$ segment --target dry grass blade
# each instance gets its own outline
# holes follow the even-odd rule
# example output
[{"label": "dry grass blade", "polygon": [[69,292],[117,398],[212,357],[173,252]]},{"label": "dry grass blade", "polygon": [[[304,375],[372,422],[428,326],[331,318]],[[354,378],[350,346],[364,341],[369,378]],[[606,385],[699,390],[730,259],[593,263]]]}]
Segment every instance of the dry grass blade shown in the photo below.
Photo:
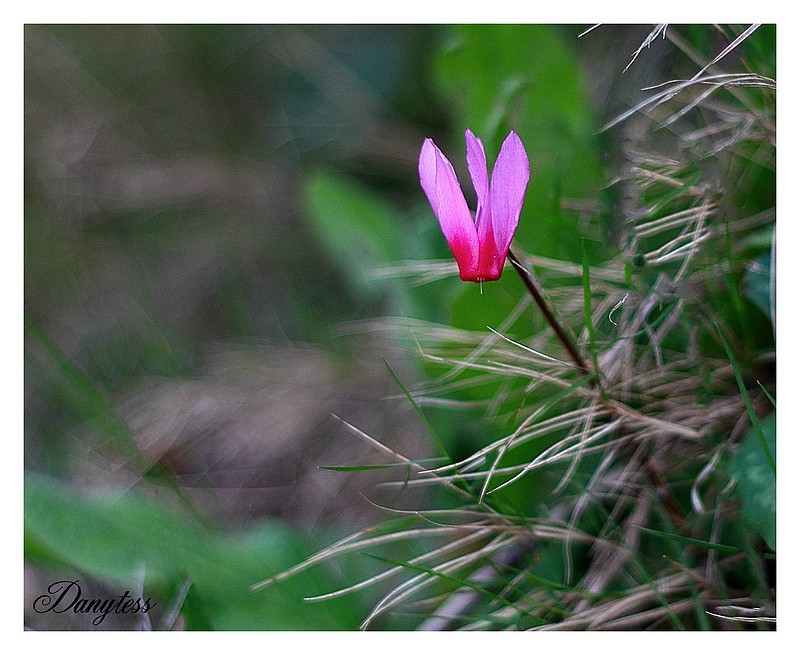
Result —
[{"label": "dry grass blade", "polygon": [[720,53],[712,61],[707,64],[695,75],[693,79],[697,79],[708,69],[712,67],[736,48],[756,30],[760,27],[760,23],[751,25]]},{"label": "dry grass blade", "polygon": [[[613,440],[604,442],[599,446],[588,447],[589,445],[601,440],[618,429],[622,423],[621,419],[617,419],[599,428],[588,436],[581,435],[572,437],[556,444],[547,449],[530,462],[520,467],[509,467],[503,472],[511,472],[515,469],[519,471],[510,479],[494,488],[493,492],[498,491],[518,481],[521,477],[534,469],[564,461],[570,461],[580,453],[586,454],[602,450],[616,442]],[[576,441],[578,442],[571,445],[565,444]]]},{"label": "dry grass blade", "polygon": [[633,54],[631,60],[622,72],[626,72],[645,48],[649,48],[651,44],[660,34],[662,38],[665,38],[667,30],[668,24],[658,24],[650,33],[638,48]]},{"label": "dry grass blade", "polygon": [[391,610],[411,596],[420,592],[440,580],[442,576],[451,576],[462,569],[493,555],[497,551],[506,548],[514,542],[516,537],[498,536],[488,544],[476,550],[443,563],[431,568],[431,572],[426,572],[418,574],[396,587],[377,603],[361,625],[360,629],[364,630],[379,616]]},{"label": "dry grass blade", "polygon": [[[642,623],[649,623],[656,618],[662,618],[675,610],[682,612],[693,607],[694,601],[690,599],[677,608],[670,608],[669,604],[664,604],[663,599],[685,592],[688,588],[690,579],[684,572],[663,576],[654,585],[648,584],[639,586],[628,591],[626,595],[597,604],[592,604],[559,623],[539,627],[538,630],[575,630],[620,628],[623,622],[628,623],[628,629],[643,628]],[[659,605],[654,609],[647,607],[653,605]]]},{"label": "dry grass blade", "polygon": [[[481,540],[492,532],[493,528],[479,527],[472,533],[451,542],[441,547],[428,552],[409,560],[408,565],[421,565],[427,562],[448,554],[453,551],[457,551]],[[321,601],[343,596],[374,585],[406,570],[404,567],[398,565],[393,567],[353,585],[328,593],[304,598],[308,601]]]},{"label": "dry grass blade", "polygon": [[[344,554],[383,544],[426,537],[450,535],[461,532],[465,529],[461,526],[448,526],[437,528],[422,528],[392,532],[377,536],[369,536],[375,530],[367,530],[351,535],[308,558],[299,564],[272,577],[255,584],[250,588],[257,590],[286,579],[325,561]],[[473,525],[466,529],[474,529]]]},{"label": "dry grass blade", "polygon": [[542,421],[533,428],[528,427],[538,418],[538,412],[534,411],[522,422],[517,430],[509,436],[494,442],[477,451],[462,461],[433,469],[429,472],[440,475],[455,470],[459,470],[471,465],[471,463],[477,460],[483,461],[487,455],[495,451],[506,450],[510,444],[521,445],[531,440],[572,425],[576,419],[585,415],[585,409],[578,409],[571,412]]},{"label": "dry grass blade", "polygon": [[705,77],[694,78],[690,80],[668,82],[658,86],[667,86],[620,115],[602,127],[601,131],[605,131],[625,121],[634,115],[646,109],[652,109],[665,102],[669,101],[684,90],[700,85],[711,85],[711,91],[745,86],[754,87],[762,87],[774,90],[777,86],[773,79],[761,75],[746,73],[731,73],[727,74],[710,75]]}]

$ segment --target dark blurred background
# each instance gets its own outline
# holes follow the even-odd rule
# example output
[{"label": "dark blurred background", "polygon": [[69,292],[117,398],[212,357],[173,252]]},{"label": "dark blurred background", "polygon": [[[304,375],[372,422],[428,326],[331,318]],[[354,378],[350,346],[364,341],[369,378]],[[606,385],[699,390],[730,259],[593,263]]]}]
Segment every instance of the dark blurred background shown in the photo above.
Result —
[{"label": "dark blurred background", "polygon": [[[420,202],[415,164],[421,139],[447,122],[427,81],[438,27],[391,26],[115,26],[28,25],[25,29],[25,426],[27,594],[26,623],[30,628],[94,628],[85,619],[29,612],[33,598],[54,580],[73,575],[93,585],[87,592],[113,597],[132,575],[116,546],[135,538],[134,554],[162,608],[179,590],[188,569],[200,601],[192,626],[341,627],[336,618],[314,620],[317,611],[296,605],[302,594],[281,602],[281,611],[248,591],[250,584],[297,561],[330,538],[367,525],[379,513],[372,501],[391,499],[374,484],[397,475],[364,470],[349,474],[320,466],[367,466],[387,460],[348,431],[337,416],[410,457],[426,457],[432,449],[393,375],[411,385],[416,368],[386,335],[353,334],[342,325],[402,308],[384,283],[369,278],[371,268],[389,263],[358,223],[388,210],[397,221],[386,242],[420,229],[439,252],[435,229],[404,211]],[[245,530],[254,528],[211,550],[187,553],[180,542],[196,543],[195,530]],[[90,520],[81,498],[110,490],[118,505]],[[313,543],[294,542],[278,524],[260,529],[262,519],[276,519],[315,537]],[[153,500],[166,511],[136,518],[139,498]],[[244,547],[251,563],[235,584],[230,579]],[[203,585],[209,562],[218,562],[222,577]],[[132,627],[111,617],[102,627]],[[338,211],[339,222],[326,230],[329,213]],[[189,519],[174,527],[169,511]],[[164,557],[176,559],[166,570],[157,565]],[[218,597],[223,608],[204,618]]]},{"label": "dark blurred background", "polygon": [[[25,34],[25,154],[26,467],[93,484],[138,484],[142,467],[111,465],[105,449],[113,439],[97,416],[97,403],[106,405],[148,460],[193,490],[214,496],[203,505],[235,524],[266,512],[312,523],[334,506],[330,521],[354,499],[340,493],[347,476],[318,472],[316,464],[347,464],[357,443],[331,417],[332,412],[419,455],[425,451],[405,402],[385,402],[384,396],[400,392],[380,358],[392,354],[376,340],[340,338],[339,322],[383,312],[387,294],[350,286],[308,219],[304,191],[310,174],[325,169],[356,175],[377,194],[390,194],[408,206],[419,199],[414,174],[419,145],[438,112],[423,73],[436,29],[429,27],[366,26],[27,26]],[[397,230],[414,229],[402,215]],[[411,373],[401,360],[397,373]]]}]

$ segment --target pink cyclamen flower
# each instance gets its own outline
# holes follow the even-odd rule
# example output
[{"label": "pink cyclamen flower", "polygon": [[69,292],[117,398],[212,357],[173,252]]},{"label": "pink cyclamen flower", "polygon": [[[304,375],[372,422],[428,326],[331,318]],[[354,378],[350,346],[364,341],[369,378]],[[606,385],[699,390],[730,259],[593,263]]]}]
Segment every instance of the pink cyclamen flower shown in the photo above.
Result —
[{"label": "pink cyclamen flower", "polygon": [[496,280],[500,278],[511,241],[517,226],[529,177],[529,161],[523,145],[517,134],[512,130],[505,140],[495,163],[489,183],[486,158],[482,142],[468,129],[465,134],[468,170],[477,196],[476,216],[473,220],[452,165],[430,138],[425,140],[420,153],[419,166],[420,183],[430,203],[457,263],[461,280],[479,282]]}]

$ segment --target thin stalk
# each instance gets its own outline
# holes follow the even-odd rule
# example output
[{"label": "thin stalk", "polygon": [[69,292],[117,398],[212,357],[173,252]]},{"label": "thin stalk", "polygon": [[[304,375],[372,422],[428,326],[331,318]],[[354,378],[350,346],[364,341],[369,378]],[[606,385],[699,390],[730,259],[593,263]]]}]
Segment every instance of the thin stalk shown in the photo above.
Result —
[{"label": "thin stalk", "polygon": [[579,353],[572,339],[566,332],[548,306],[538,289],[532,277],[528,271],[510,249],[508,252],[508,259],[517,272],[550,326],[568,352],[576,366],[582,373],[588,376],[592,374],[585,361]]},{"label": "thin stalk", "polygon": [[[508,258],[519,275],[545,317],[547,321],[572,358],[578,368],[587,376],[591,375],[590,370],[584,359],[580,356],[574,343],[549,308],[539,291],[531,275],[514,254],[509,249]],[[631,441],[628,445],[628,450],[639,462],[643,470],[656,490],[664,494],[663,502],[671,517],[677,522],[683,516],[679,506],[669,491],[668,483],[661,472],[650,460],[647,455],[642,453]],[[584,283],[586,283],[588,266],[584,260]],[[589,381],[592,386],[597,385],[597,379],[593,378]],[[608,405],[608,399],[602,394],[603,401]],[[589,297],[584,289],[585,297]],[[618,415],[618,411],[611,407]]]}]

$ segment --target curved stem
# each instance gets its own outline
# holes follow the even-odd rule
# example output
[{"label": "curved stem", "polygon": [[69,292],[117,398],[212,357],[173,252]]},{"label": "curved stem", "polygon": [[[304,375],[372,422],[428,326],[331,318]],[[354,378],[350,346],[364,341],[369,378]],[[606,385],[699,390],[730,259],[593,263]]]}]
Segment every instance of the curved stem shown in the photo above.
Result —
[{"label": "curved stem", "polygon": [[[591,375],[590,369],[579,353],[574,343],[547,305],[531,275],[514,254],[509,249],[508,258],[556,335],[569,353],[578,368],[586,375]],[[663,495],[662,499],[673,521],[679,521],[682,516],[680,508],[669,489],[668,483],[661,472],[653,464],[633,443],[628,443],[628,451],[637,459],[656,490],[660,491]],[[619,410],[610,405],[610,409],[619,415]],[[593,387],[596,382],[594,378],[589,382]],[[604,402],[608,403],[606,398]]]},{"label": "curved stem", "polygon": [[510,249],[508,252],[508,258],[514,268],[517,272],[536,303],[550,326],[553,330],[570,355],[577,367],[586,375],[591,375],[591,371],[585,361],[579,353],[572,339],[566,332],[547,305],[543,297],[539,291],[531,275]]}]

